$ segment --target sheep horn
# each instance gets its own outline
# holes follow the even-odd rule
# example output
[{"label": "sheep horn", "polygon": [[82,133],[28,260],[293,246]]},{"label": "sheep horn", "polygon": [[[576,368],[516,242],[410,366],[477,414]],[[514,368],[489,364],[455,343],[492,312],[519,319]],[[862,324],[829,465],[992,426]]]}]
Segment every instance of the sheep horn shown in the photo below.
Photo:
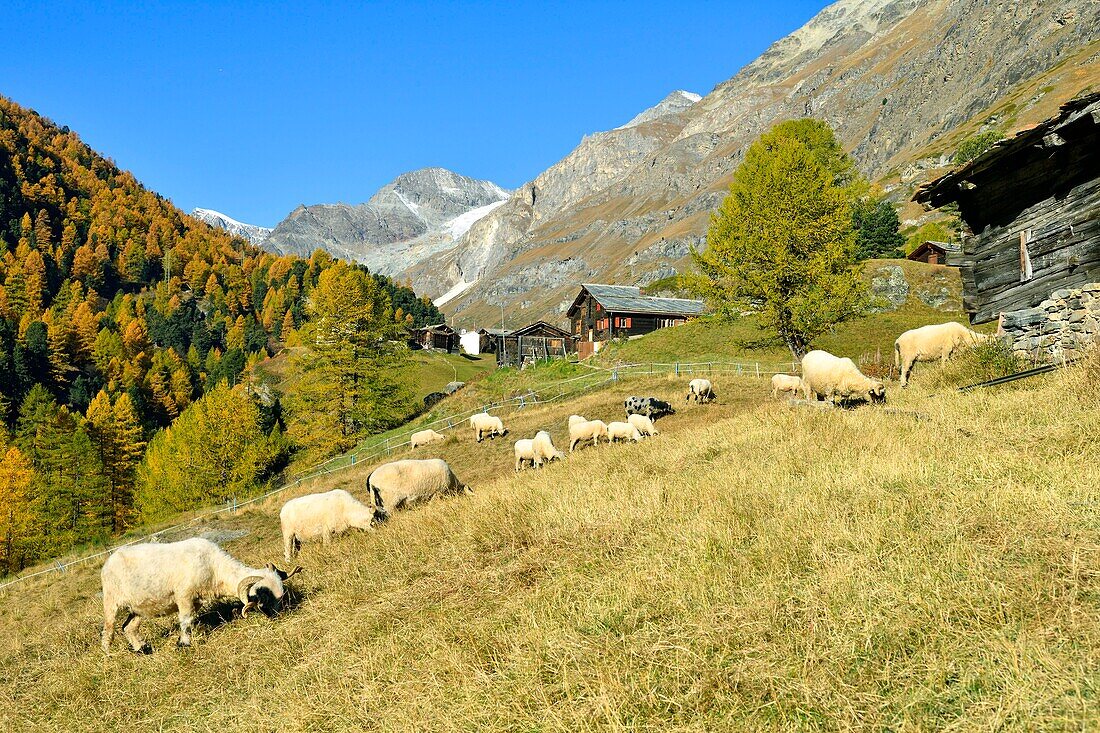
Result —
[{"label": "sheep horn", "polygon": [[304,570],[301,566],[296,566],[294,570],[293,570],[288,573],[277,568],[272,564],[271,566],[279,576],[281,581],[285,581]]},{"label": "sheep horn", "polygon": [[254,601],[248,601],[244,606],[241,611],[241,617],[246,619],[248,611],[252,610],[258,607],[258,603]]},{"label": "sheep horn", "polygon": [[[244,603],[247,607],[250,603],[248,596],[248,591],[252,585],[264,579],[262,576],[252,575],[241,580],[237,587],[237,594],[242,603]],[[252,604],[253,609],[256,604]]]}]

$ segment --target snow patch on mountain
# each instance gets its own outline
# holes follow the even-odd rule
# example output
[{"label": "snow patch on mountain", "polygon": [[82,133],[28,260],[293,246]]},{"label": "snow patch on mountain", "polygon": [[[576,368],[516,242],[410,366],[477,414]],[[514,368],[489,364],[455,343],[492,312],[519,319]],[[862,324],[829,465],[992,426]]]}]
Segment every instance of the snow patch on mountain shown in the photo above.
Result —
[{"label": "snow patch on mountain", "polygon": [[454,240],[461,238],[471,227],[474,223],[483,218],[495,209],[507,202],[507,199],[472,209],[451,220],[445,224],[445,229]]},{"label": "snow patch on mountain", "polygon": [[440,307],[457,297],[477,283],[476,279],[468,282],[461,278],[458,283],[453,286],[445,293],[432,301],[436,307]]},{"label": "snow patch on mountain", "polygon": [[701,95],[683,90],[675,90],[656,105],[641,112],[624,125],[614,129],[621,130],[636,126],[668,115],[677,114],[689,108],[702,99]]}]

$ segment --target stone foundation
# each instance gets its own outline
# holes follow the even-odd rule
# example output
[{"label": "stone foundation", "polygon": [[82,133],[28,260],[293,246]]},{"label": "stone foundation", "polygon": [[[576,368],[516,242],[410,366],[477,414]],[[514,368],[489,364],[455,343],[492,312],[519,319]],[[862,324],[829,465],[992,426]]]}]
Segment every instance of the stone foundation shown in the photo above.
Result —
[{"label": "stone foundation", "polygon": [[1051,361],[1074,358],[1085,349],[1100,342],[1100,283],[1091,283],[1079,287],[1056,290],[1037,307],[1003,313],[1001,327],[1015,354],[1019,357],[1038,362]]}]

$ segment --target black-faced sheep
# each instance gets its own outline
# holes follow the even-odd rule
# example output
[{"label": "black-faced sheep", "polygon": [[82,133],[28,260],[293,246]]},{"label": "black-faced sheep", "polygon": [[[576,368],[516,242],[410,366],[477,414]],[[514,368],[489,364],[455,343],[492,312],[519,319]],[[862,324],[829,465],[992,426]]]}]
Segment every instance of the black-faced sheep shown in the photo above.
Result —
[{"label": "black-faced sheep", "polygon": [[480,443],[484,437],[493,438],[497,436],[506,436],[508,432],[500,418],[486,413],[474,414],[470,419],[470,425],[474,432],[476,442]]},{"label": "black-faced sheep", "polygon": [[249,567],[236,560],[214,543],[200,537],[171,543],[142,543],[119,548],[108,557],[101,571],[104,619],[101,642],[104,652],[108,652],[114,635],[114,624],[119,611],[126,610],[129,614],[121,627],[133,651],[148,653],[152,651],[138,632],[142,619],[178,612],[180,627],[179,646],[190,646],[194,614],[202,600],[235,596],[243,603],[242,616],[256,607],[269,616],[281,609],[285,592],[284,581],[302,569],[298,568],[287,574],[271,564],[262,569]]},{"label": "black-faced sheep", "polygon": [[938,360],[945,362],[960,349],[972,347],[977,344],[995,338],[974,332],[956,321],[940,324],[930,325],[906,331],[894,342],[895,366],[899,371],[901,386],[906,388],[910,374],[916,362],[928,362]]},{"label": "black-faced sheep", "polygon": [[801,378],[793,375],[777,374],[771,378],[771,383],[773,388],[772,393],[773,398],[777,398],[779,394],[788,392],[793,394],[802,393],[804,399],[809,399],[808,391],[805,387]]},{"label": "black-faced sheep", "polygon": [[388,463],[378,467],[368,476],[367,486],[372,495],[377,518],[384,520],[390,512],[440,495],[464,492],[469,494],[473,491],[458,479],[445,460],[439,459],[416,460],[408,459]]},{"label": "black-faced sheep", "polygon": [[697,402],[709,403],[716,398],[711,381],[703,378],[694,378],[689,383],[689,389],[685,401],[689,401],[693,399]]},{"label": "black-faced sheep", "polygon": [[412,434],[410,438],[410,447],[414,449],[435,442],[441,442],[446,440],[446,436],[431,429],[426,429]]},{"label": "black-faced sheep", "polygon": [[290,500],[284,504],[280,512],[280,521],[284,546],[284,558],[288,562],[296,556],[302,540],[321,539],[324,545],[328,545],[332,537],[351,529],[369,530],[374,520],[375,509],[360,502],[345,490],[336,489],[328,492],[307,495]]},{"label": "black-faced sheep", "polygon": [[851,359],[838,357],[822,350],[814,350],[805,355],[802,360],[802,380],[807,391],[832,402],[837,405],[851,401],[868,401],[874,403],[886,402],[885,387],[881,381],[869,378],[862,374]]}]

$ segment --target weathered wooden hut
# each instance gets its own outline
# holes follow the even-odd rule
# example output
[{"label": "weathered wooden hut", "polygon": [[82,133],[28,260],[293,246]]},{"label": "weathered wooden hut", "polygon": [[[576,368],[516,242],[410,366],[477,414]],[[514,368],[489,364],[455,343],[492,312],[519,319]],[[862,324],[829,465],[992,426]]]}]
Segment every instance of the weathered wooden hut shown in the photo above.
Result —
[{"label": "weathered wooden hut", "polygon": [[415,344],[421,348],[443,351],[450,353],[457,352],[459,345],[459,334],[446,323],[425,326],[414,330],[413,337]]},{"label": "weathered wooden hut", "polygon": [[585,357],[597,350],[599,345],[613,338],[640,335],[662,328],[678,325],[704,312],[705,304],[699,300],[645,296],[639,287],[599,284],[584,284],[567,312],[581,357]]},{"label": "weathered wooden hut", "polygon": [[501,337],[501,345],[497,352],[497,365],[518,365],[526,362],[554,358],[565,358],[576,351],[576,339],[567,331],[541,320],[515,330]]},{"label": "weathered wooden hut", "polygon": [[508,329],[486,328],[482,328],[477,331],[480,337],[480,352],[496,354],[500,352],[505,337],[511,335],[512,330]]},{"label": "weathered wooden hut", "polygon": [[960,254],[960,248],[958,244],[933,241],[929,240],[924,242],[915,248],[906,258],[912,261],[922,262],[933,265],[949,265],[948,258]]},{"label": "weathered wooden hut", "polygon": [[[961,253],[950,260],[959,266],[964,287],[963,304],[973,323],[990,322],[1003,312],[1010,320],[1016,312],[1038,307],[1057,291],[1100,281],[1100,93],[1092,93],[1064,104],[1058,115],[996,144],[979,157],[918,189],[913,199],[933,208],[957,203],[960,216],[972,234],[963,238]],[[1029,314],[1030,320],[1042,321],[1040,314]]]}]

